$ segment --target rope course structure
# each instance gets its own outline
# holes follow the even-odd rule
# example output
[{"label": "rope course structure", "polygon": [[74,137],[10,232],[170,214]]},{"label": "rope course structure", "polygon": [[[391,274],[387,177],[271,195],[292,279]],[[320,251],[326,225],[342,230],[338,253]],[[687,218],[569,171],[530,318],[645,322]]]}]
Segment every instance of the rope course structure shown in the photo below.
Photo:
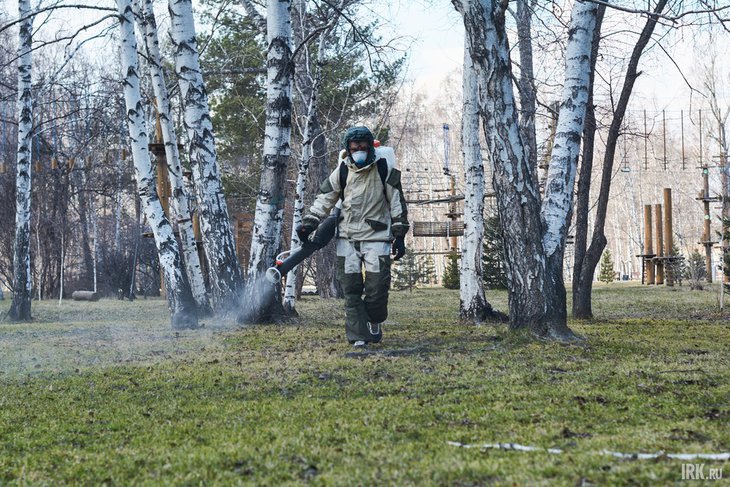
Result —
[{"label": "rope course structure", "polygon": [[[458,237],[464,235],[464,222],[458,219],[464,214],[459,210],[458,202],[464,200],[464,195],[456,193],[456,175],[451,173],[450,154],[451,143],[449,124],[445,123],[442,125],[443,135],[443,165],[442,169],[448,185],[448,189],[434,189],[431,180],[434,174],[429,174],[429,189],[427,197],[407,198],[406,202],[412,205],[431,205],[444,203],[449,206],[445,214],[447,221],[436,220],[432,214],[432,219],[427,221],[412,221],[412,231],[414,237],[445,237],[449,243],[447,251],[442,253],[458,252]],[[424,190],[419,183],[416,193],[422,193]],[[448,193],[444,196],[435,196],[434,193]],[[405,171],[411,171],[408,167]]]}]

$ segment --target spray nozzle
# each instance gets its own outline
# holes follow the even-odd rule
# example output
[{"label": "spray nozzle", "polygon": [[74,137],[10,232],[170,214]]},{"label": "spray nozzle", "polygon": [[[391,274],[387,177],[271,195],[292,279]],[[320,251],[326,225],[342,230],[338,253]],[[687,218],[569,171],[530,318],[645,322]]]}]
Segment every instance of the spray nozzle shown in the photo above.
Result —
[{"label": "spray nozzle", "polygon": [[282,277],[279,269],[275,266],[273,267],[268,268],[265,274],[266,279],[273,284],[277,284],[281,279]]}]

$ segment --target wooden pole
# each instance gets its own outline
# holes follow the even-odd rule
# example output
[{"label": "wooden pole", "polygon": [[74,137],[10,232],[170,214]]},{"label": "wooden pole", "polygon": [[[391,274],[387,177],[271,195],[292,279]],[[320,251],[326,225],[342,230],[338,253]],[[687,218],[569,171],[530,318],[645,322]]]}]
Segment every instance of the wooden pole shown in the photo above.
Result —
[{"label": "wooden pole", "polygon": [[652,218],[651,205],[644,205],[644,226],[645,230],[644,241],[644,255],[646,280],[646,284],[651,285],[655,284],[654,263],[650,256],[653,256]]},{"label": "wooden pole", "polygon": [[[662,222],[662,204],[655,204],[654,207],[655,223],[656,251],[657,257],[664,257],[664,246]],[[665,268],[663,260],[657,260],[655,265],[656,269],[656,277],[655,282],[658,286],[664,284],[665,273],[664,270]]]},{"label": "wooden pole", "polygon": [[711,227],[710,204],[709,175],[709,170],[707,166],[703,166],[703,186],[704,225],[703,244],[705,248],[706,280],[709,284],[713,282],[712,256]]},{"label": "wooden pole", "polygon": [[[149,145],[150,152],[155,156],[157,167],[156,181],[158,197],[166,217],[170,219],[169,182],[168,170],[162,135],[159,112],[156,117],[155,143]],[[167,297],[162,269],[160,272],[160,294],[163,299]]]},{"label": "wooden pole", "polygon": [[201,265],[201,270],[206,281],[206,286],[208,285],[207,278],[208,275],[207,270],[207,263],[204,250],[203,243],[202,232],[200,227],[200,223],[199,214],[196,208],[192,213],[193,232],[195,239],[199,258]]},{"label": "wooden pole", "polygon": [[[673,232],[672,209],[672,192],[671,188],[664,188],[664,256],[669,257],[673,257]],[[674,286],[674,279],[673,268],[671,265],[667,265],[665,278],[667,287],[671,287]]]}]

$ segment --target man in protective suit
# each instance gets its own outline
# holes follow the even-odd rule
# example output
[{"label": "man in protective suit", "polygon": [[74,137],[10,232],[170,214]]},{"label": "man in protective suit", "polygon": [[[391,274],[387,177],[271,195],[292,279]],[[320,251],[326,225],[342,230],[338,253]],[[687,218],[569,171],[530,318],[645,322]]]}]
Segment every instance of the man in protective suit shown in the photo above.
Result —
[{"label": "man in protective suit", "polygon": [[404,238],[409,228],[406,204],[400,181],[400,171],[396,168],[392,149],[375,147],[373,134],[366,126],[352,127],[345,133],[337,167],[321,185],[318,195],[297,231],[299,238],[304,242],[340,201],[341,212],[338,222],[336,243],[337,261],[337,278],[345,293],[346,333],[348,341],[356,347],[364,347],[369,343],[379,343],[383,337],[382,324],[388,316],[388,292],[390,287],[391,249],[396,261],[405,254]]}]

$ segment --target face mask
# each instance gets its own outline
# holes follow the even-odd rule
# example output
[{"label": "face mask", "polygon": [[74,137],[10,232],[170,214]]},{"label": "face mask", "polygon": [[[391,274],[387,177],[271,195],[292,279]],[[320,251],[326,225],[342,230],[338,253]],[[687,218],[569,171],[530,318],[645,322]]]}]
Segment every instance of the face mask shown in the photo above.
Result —
[{"label": "face mask", "polygon": [[367,159],[368,153],[367,151],[356,151],[351,154],[351,157],[354,163],[358,165],[361,165],[365,163]]}]

